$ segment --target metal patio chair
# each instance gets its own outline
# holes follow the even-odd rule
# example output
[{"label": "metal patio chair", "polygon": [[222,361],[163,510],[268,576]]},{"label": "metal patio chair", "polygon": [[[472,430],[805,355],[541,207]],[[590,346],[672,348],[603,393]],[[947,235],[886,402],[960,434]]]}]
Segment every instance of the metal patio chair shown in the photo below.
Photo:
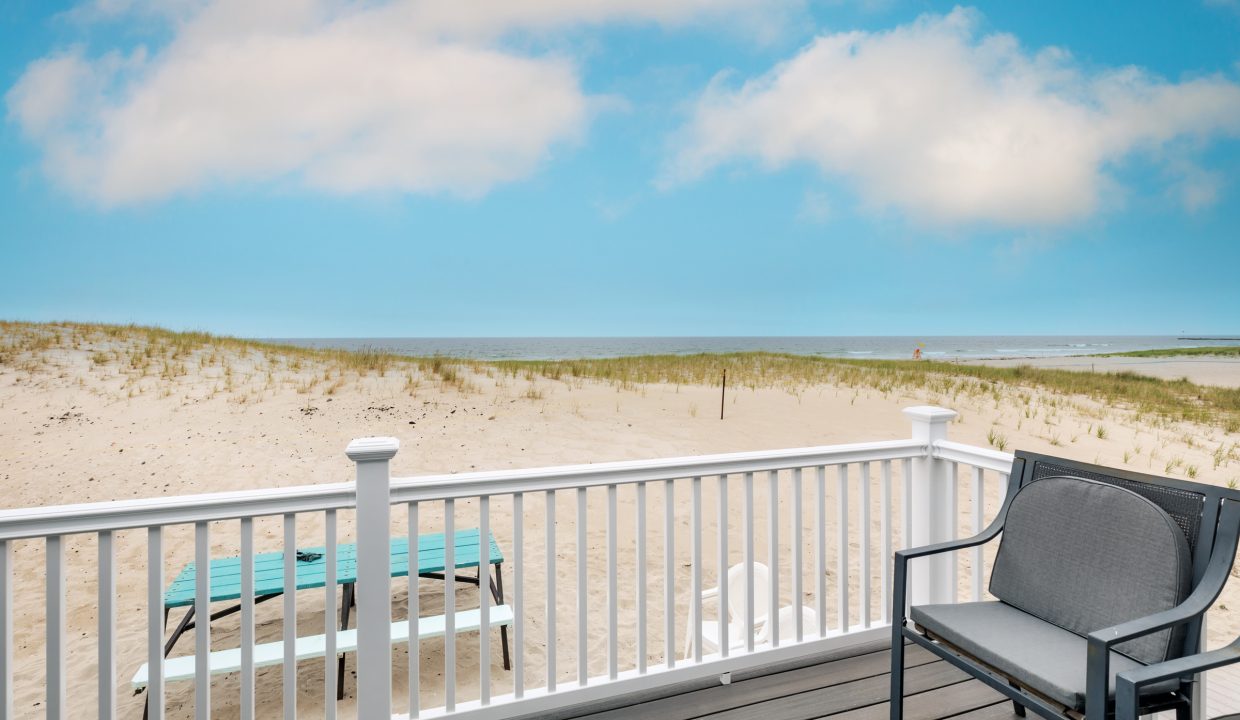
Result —
[{"label": "metal patio chair", "polygon": [[[1140,474],[1017,451],[1003,504],[991,525],[976,537],[895,552],[890,718],[900,720],[903,714],[903,657],[906,638],[929,650],[1012,699],[1018,716],[1030,709],[1042,717],[1102,720],[1115,715],[1118,674],[1120,720],[1155,711],[1175,709],[1178,720],[1191,718],[1193,675],[1220,656],[1199,652],[1202,618],[1222,590],[1233,564],[1240,532],[1240,492],[1205,484]],[[908,560],[980,545],[1002,535],[990,579],[991,602],[907,605]]]}]

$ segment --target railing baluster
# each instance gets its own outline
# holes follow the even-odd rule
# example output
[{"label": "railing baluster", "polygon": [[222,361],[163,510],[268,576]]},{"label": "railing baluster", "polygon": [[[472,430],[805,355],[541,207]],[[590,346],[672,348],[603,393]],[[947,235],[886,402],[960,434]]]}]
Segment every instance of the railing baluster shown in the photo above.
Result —
[{"label": "railing baluster", "polygon": [[674,601],[675,558],[674,551],[674,480],[665,480],[664,485],[664,601],[664,638],[665,666],[670,669],[676,665]]},{"label": "railing baluster", "polygon": [[803,615],[801,611],[803,587],[802,544],[803,531],[802,508],[802,472],[799,467],[792,470],[792,494],[793,498],[792,511],[793,516],[792,539],[793,556],[792,561],[793,570],[792,574],[793,582],[792,592],[793,598],[795,638],[798,643],[803,640]]},{"label": "railing baluster", "polygon": [[148,527],[148,585],[147,589],[148,613],[148,658],[147,717],[151,720],[162,720],[164,716],[164,668],[163,639],[164,632],[163,593],[164,580],[162,542],[162,526]]},{"label": "railing baluster", "polygon": [[768,552],[769,576],[767,625],[769,642],[774,648],[780,644],[779,629],[779,609],[780,605],[779,588],[779,575],[780,557],[779,548],[778,471],[768,471]]},{"label": "railing baluster", "polygon": [[837,540],[838,544],[837,551],[838,616],[842,633],[846,633],[850,630],[849,611],[849,583],[850,579],[849,564],[848,468],[845,463],[837,466]]},{"label": "railing baluster", "polygon": [[546,594],[545,610],[546,614],[546,662],[547,692],[554,692],[556,688],[556,661],[557,649],[556,626],[556,606],[557,598],[556,589],[555,490],[547,490],[545,494],[545,516]]},{"label": "railing baluster", "polygon": [[512,660],[514,697],[520,700],[524,695],[524,553],[523,513],[524,497],[522,492],[515,492],[513,496],[513,582],[512,605],[514,610],[513,655]]},{"label": "railing baluster", "polygon": [[722,657],[728,657],[730,649],[729,634],[729,611],[728,607],[729,577],[728,537],[730,526],[728,518],[728,491],[729,479],[727,475],[720,475],[717,482],[718,504],[718,573],[717,577],[718,595],[718,626],[719,650]]},{"label": "railing baluster", "polygon": [[240,635],[241,639],[240,712],[242,720],[255,720],[255,670],[253,657],[255,641],[254,602],[255,587],[253,524],[253,517],[242,517],[240,523],[240,567],[241,571],[240,586],[241,620]]},{"label": "railing baluster", "polygon": [[[952,461],[949,465],[948,497],[947,506],[950,510],[949,521],[950,540],[958,539],[959,498],[958,463]],[[960,599],[958,590],[960,581],[959,564],[959,552],[953,550],[950,554],[951,576],[953,585],[952,596],[952,601],[956,602]]]},{"label": "railing baluster", "polygon": [[[325,594],[324,615],[325,650],[324,661],[324,715],[327,720],[335,720],[337,712],[336,704],[337,682],[337,653],[336,596],[338,581],[337,519],[335,509],[328,509],[325,513],[324,521],[325,531],[325,548],[324,565],[325,577],[324,590]],[[416,634],[411,640],[411,648],[416,642]]]},{"label": "railing baluster", "polygon": [[[984,474],[982,468],[974,466],[972,476],[972,491],[973,517],[972,530],[975,535],[981,532],[982,527],[984,504]],[[983,564],[982,545],[977,545],[972,550],[972,568],[973,572],[972,591],[972,601],[980,601],[982,596],[983,572]]]},{"label": "railing baluster", "polygon": [[13,679],[14,671],[12,651],[13,644],[12,601],[12,543],[8,541],[0,541],[0,715],[6,718],[14,718],[13,697]]},{"label": "railing baluster", "polygon": [[608,674],[610,679],[615,680],[618,675],[618,609],[617,586],[617,486],[613,484],[607,486],[607,569],[608,586],[607,590],[608,634]]},{"label": "railing baluster", "polygon": [[65,635],[66,625],[66,615],[65,600],[66,584],[64,558],[64,535],[47,536],[46,546],[46,716],[49,720],[68,716],[67,699],[66,655],[67,651]]},{"label": "railing baluster", "polygon": [[200,521],[195,524],[195,561],[196,565],[195,586],[195,606],[196,616],[199,621],[195,623],[195,717],[199,720],[211,720],[210,702],[211,679],[209,662],[210,650],[210,544],[208,523]]},{"label": "railing baluster", "polygon": [[286,512],[283,516],[284,538],[283,563],[283,582],[284,586],[282,627],[283,633],[283,712],[286,720],[296,720],[296,661],[295,654],[297,634],[296,619],[296,514]]},{"label": "railing baluster", "polygon": [[859,582],[860,591],[861,619],[864,627],[869,629],[871,622],[871,615],[870,536],[871,487],[870,464],[864,461],[861,465],[861,490],[859,514],[860,530],[860,573]]},{"label": "railing baluster", "polygon": [[646,573],[647,557],[646,519],[647,507],[645,482],[638,482],[636,488],[636,572],[637,636],[637,669],[639,674],[646,674],[648,655],[647,636],[647,590]]},{"label": "railing baluster", "polygon": [[[903,489],[901,501],[901,513],[902,523],[901,548],[911,548],[912,521],[911,499],[912,493],[912,459],[903,459],[901,469],[903,484]],[[907,592],[905,600],[905,614],[907,614],[911,605],[912,592]]]},{"label": "railing baluster", "polygon": [[[100,720],[114,718],[116,714],[116,664],[115,660],[116,602],[116,577],[114,535],[113,531],[103,531],[98,534],[98,711]],[[12,713],[4,713],[4,717],[12,717]],[[1,580],[7,582],[7,574]],[[4,672],[5,668],[0,668],[0,673]]]},{"label": "railing baluster", "polygon": [[[414,719],[420,715],[420,585],[418,572],[420,545],[419,541],[420,529],[419,505],[416,501],[407,504],[407,530],[408,546],[407,553],[409,568],[407,583],[409,635],[408,666],[408,698],[409,716]],[[334,707],[335,699],[333,695],[329,701]],[[332,675],[333,669],[328,667],[327,672]],[[333,622],[330,616],[328,622]]]},{"label": "railing baluster", "polygon": [[[747,652],[754,652],[754,631],[755,619],[754,602],[755,598],[754,577],[754,559],[753,476],[753,472],[745,472],[744,477],[743,521],[744,554],[743,559],[745,569],[746,587],[745,610],[745,648]],[[729,642],[728,638],[722,637],[721,642]]]},{"label": "railing baluster", "polygon": [[701,478],[696,476],[692,478],[691,521],[691,614],[693,625],[687,630],[692,634],[693,659],[694,663],[700,663],[702,658],[702,635],[701,566]]},{"label": "railing baluster", "polygon": [[890,622],[890,571],[893,560],[892,545],[891,503],[892,469],[890,460],[883,460],[881,467],[880,520],[880,552],[881,556],[880,577],[880,613],[881,623],[885,625]]},{"label": "railing baluster", "polygon": [[826,637],[827,629],[826,537],[826,466],[816,466],[816,481],[815,504],[815,563],[816,585],[816,607],[818,618],[818,633],[820,637]]},{"label": "railing baluster", "polygon": [[586,556],[588,548],[587,543],[587,520],[586,516],[587,504],[586,489],[580,486],[577,490],[577,510],[576,519],[577,541],[577,665],[578,685],[585,686],[588,681],[588,657],[587,616],[588,612]]},{"label": "railing baluster", "polygon": [[479,635],[479,680],[480,704],[485,706],[490,704],[490,608],[491,600],[488,587],[482,582],[481,573],[487,573],[489,582],[490,567],[489,562],[490,540],[489,496],[484,495],[479,497],[479,598],[480,602],[479,609],[480,630]]},{"label": "railing baluster", "polygon": [[456,566],[455,547],[455,499],[449,498],[444,500],[444,536],[445,540],[444,569],[444,591],[445,637],[444,658],[445,697],[445,711],[450,712],[455,710],[456,642],[455,619],[455,570]]}]

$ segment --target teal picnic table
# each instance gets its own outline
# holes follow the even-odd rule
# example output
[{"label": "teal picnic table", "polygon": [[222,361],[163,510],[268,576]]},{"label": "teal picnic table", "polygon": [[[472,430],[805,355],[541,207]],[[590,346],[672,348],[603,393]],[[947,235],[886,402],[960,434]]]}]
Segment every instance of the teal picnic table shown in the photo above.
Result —
[{"label": "teal picnic table", "polygon": [[[191,561],[173,580],[164,595],[164,622],[166,626],[170,611],[177,607],[189,607],[188,611],[165,644],[164,655],[168,656],[181,635],[194,627],[197,566]],[[455,532],[453,580],[481,586],[482,567],[479,529],[473,528]],[[254,600],[256,604],[282,595],[287,591],[283,552],[260,553],[254,557]],[[241,597],[241,560],[238,556],[210,560],[210,602],[236,600]],[[357,567],[357,549],[355,544],[337,545],[336,583],[344,586],[341,607],[341,630],[347,629],[350,611],[356,605],[354,597]],[[320,588],[326,586],[326,547],[296,549],[294,590]],[[445,534],[418,535],[417,542],[416,569],[419,577],[447,580],[445,564]],[[487,566],[495,566],[494,578],[487,572],[489,590],[497,605],[504,603],[502,575],[503,556],[492,533],[489,538]],[[408,577],[410,570],[409,538],[394,538],[391,543],[390,572],[392,577]],[[501,634],[504,668],[510,669],[507,627],[502,625]],[[241,605],[237,605],[209,614],[209,622],[241,611]],[[343,693],[344,656],[340,657],[338,692]],[[478,568],[475,577],[457,574],[458,569]]]}]

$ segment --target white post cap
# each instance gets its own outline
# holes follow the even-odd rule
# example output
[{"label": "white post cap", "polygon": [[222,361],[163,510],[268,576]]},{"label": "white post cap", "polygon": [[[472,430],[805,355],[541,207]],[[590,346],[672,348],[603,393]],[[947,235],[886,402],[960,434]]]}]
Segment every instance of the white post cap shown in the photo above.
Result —
[{"label": "white post cap", "polygon": [[353,439],[346,448],[346,455],[355,462],[390,460],[399,451],[399,440],[392,437],[371,437]]},{"label": "white post cap", "polygon": [[925,422],[935,424],[944,424],[954,419],[959,415],[956,411],[944,408],[933,406],[914,406],[903,409],[903,413],[911,420]]}]

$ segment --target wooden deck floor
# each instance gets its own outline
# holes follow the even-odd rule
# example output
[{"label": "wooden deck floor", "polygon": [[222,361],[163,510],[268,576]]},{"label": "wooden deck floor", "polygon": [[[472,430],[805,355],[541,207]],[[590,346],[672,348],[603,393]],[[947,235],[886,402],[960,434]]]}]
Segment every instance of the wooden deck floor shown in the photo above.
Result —
[{"label": "wooden deck floor", "polygon": [[[824,717],[836,720],[887,720],[888,712],[890,649],[884,643],[845,650],[816,664],[735,678],[731,684],[695,689],[670,696],[646,700],[597,712],[561,716],[590,720],[695,720],[703,717],[712,720],[811,720]],[[905,695],[905,717],[909,720],[937,720],[948,717],[963,720],[1007,720],[1015,717],[1011,703],[998,693],[916,646],[909,646],[906,656]]]}]

